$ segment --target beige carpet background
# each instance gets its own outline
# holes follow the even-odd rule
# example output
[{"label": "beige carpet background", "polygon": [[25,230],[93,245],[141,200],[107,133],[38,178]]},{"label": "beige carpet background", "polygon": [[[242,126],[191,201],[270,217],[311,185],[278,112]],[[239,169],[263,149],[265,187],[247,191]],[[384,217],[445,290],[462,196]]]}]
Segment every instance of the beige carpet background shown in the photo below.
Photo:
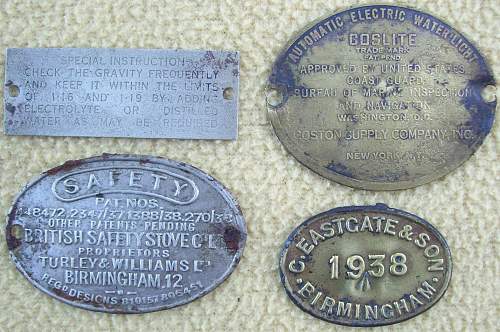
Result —
[{"label": "beige carpet background", "polygon": [[[500,135],[498,121],[482,147],[467,163],[443,179],[414,189],[394,192],[371,192],[353,189],[326,180],[302,166],[282,148],[266,118],[263,88],[275,57],[288,40],[312,20],[358,2],[354,1],[229,1],[31,1],[0,0],[0,78],[4,75],[5,47],[96,47],[226,49],[241,51],[240,112],[239,138],[232,142],[214,141],[25,137],[8,137],[0,133],[0,301],[0,331],[88,331],[176,331],[180,330],[233,331],[340,331],[348,328],[326,323],[304,313],[290,302],[280,284],[277,269],[278,253],[288,234],[301,222],[312,215],[334,207],[381,202],[417,214],[433,223],[446,237],[452,250],[454,265],[452,282],[445,297],[429,311],[407,322],[377,330],[382,331],[500,331],[499,233],[500,183],[499,165]],[[248,227],[248,240],[240,265],[227,281],[210,294],[187,305],[175,309],[141,315],[114,315],[91,312],[71,307],[43,294],[28,283],[9,260],[4,237],[4,217],[15,194],[34,176],[67,160],[99,155],[104,152],[151,154],[191,163],[217,178],[239,199]],[[488,59],[496,75],[500,80],[500,0],[433,0],[429,1],[403,1],[445,19],[474,42]]]}]

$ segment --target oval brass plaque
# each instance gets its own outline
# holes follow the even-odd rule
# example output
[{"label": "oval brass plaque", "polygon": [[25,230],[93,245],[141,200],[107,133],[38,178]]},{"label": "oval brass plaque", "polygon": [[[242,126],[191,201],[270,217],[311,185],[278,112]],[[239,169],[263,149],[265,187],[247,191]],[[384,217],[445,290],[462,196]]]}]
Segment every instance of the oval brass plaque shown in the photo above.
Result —
[{"label": "oval brass plaque", "polygon": [[449,173],[470,157],[482,143],[493,124],[496,101],[494,94],[487,92],[496,89],[492,71],[481,54],[470,41],[442,20],[417,10],[398,6],[375,5],[352,8],[319,20],[297,36],[276,60],[269,81],[267,100],[270,120],[276,134],[284,146],[298,161],[326,178],[354,187],[373,190],[390,190],[410,188],[432,181]]},{"label": "oval brass plaque", "polygon": [[279,268],[282,282],[289,297],[299,308],[316,317],[333,323],[352,326],[374,326],[398,323],[418,315],[431,307],[444,295],[450,281],[452,268],[451,254],[445,239],[432,225],[418,217],[403,211],[389,208],[381,203],[374,206],[365,206],[337,208],[314,216],[295,229],[289,237],[281,253]]}]

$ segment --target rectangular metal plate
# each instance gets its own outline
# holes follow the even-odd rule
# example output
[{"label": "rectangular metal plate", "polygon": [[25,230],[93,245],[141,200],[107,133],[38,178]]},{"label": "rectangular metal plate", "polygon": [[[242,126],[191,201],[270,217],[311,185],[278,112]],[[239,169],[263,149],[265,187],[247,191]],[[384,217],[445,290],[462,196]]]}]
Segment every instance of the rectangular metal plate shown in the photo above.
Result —
[{"label": "rectangular metal plate", "polygon": [[48,48],[42,49],[14,48],[7,50],[4,96],[5,111],[4,121],[5,133],[9,135],[75,136],[202,139],[237,139],[237,120],[239,80],[239,53],[226,51],[177,50]]}]

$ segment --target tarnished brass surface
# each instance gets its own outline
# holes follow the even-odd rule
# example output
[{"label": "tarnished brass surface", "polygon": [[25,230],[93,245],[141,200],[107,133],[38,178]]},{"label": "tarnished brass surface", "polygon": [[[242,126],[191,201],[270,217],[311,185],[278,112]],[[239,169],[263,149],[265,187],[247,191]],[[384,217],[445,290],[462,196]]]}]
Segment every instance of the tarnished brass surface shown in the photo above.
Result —
[{"label": "tarnished brass surface", "polygon": [[409,213],[378,204],[374,206],[347,207],[334,209],[312,217],[293,231],[286,242],[280,257],[280,275],[286,291],[291,300],[303,310],[321,319],[338,324],[356,326],[372,326],[392,324],[411,318],[428,309],[438,301],[447,289],[451,276],[452,264],[450,251],[444,238],[434,227],[425,221]]},{"label": "tarnished brass surface", "polygon": [[460,165],[474,153],[490,130],[494,119],[496,100],[493,92],[496,84],[491,70],[483,57],[470,41],[443,21],[421,11],[397,6],[376,5],[352,8],[319,20],[297,36],[276,60],[269,82],[267,100],[270,120],[279,139],[290,153],[299,161],[322,176],[349,186],[373,190],[393,190],[414,187],[444,176]]}]

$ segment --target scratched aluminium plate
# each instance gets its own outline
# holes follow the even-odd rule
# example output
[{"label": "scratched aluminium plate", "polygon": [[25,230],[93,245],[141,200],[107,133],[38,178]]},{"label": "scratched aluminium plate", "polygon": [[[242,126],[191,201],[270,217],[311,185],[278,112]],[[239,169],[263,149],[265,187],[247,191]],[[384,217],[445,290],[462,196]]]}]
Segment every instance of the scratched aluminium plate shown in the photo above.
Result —
[{"label": "scratched aluminium plate", "polygon": [[238,203],[218,181],[196,168],[187,164],[148,156],[128,155],[104,155],[94,158],[71,161],[47,171],[27,185],[16,198],[7,217],[6,238],[11,258],[20,272],[36,287],[45,293],[68,304],[90,310],[113,313],[141,313],[171,308],[194,300],[213,290],[231,274],[240,260],[246,240],[246,226]]},{"label": "scratched aluminium plate", "polygon": [[12,135],[78,136],[109,137],[204,139],[236,139],[238,130],[239,53],[226,51],[136,49],[24,48],[12,48],[7,50],[4,96],[5,111],[4,120],[5,134]]},{"label": "scratched aluminium plate", "polygon": [[445,239],[432,225],[420,218],[407,212],[387,207],[384,203],[373,206],[356,206],[336,208],[312,217],[296,228],[288,238],[281,252],[279,267],[281,280],[288,296],[302,310],[318,318],[332,323],[351,326],[377,326],[397,323],[415,317],[433,306],[444,294],[450,282],[452,270],[451,254]]},{"label": "scratched aluminium plate", "polygon": [[268,113],[276,134],[287,150],[300,162],[320,175],[345,185],[372,190],[393,190],[414,187],[444,176],[459,166],[477,150],[492,127],[496,105],[494,76],[484,58],[470,41],[443,21],[419,10],[390,5],[374,5],[352,8],[318,20],[295,38],[276,60],[269,80],[267,94]]}]

